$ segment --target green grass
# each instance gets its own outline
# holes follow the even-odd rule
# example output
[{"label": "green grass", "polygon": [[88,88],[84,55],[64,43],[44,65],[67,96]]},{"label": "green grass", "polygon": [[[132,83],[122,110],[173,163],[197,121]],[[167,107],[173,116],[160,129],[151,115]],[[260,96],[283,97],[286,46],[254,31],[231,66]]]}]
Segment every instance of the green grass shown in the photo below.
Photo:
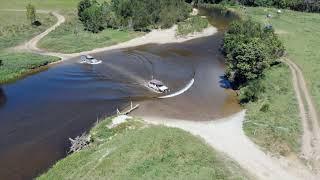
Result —
[{"label": "green grass", "polygon": [[48,64],[49,63],[59,60],[59,58],[55,57],[45,56],[28,53],[7,53],[3,52],[1,53],[0,54],[0,60],[2,60],[2,64],[0,67],[0,84],[9,82],[17,79],[22,77],[43,66]]},{"label": "green grass", "polygon": [[44,31],[49,27],[53,25],[56,21],[55,17],[49,14],[37,14],[38,19],[42,24],[43,25],[37,27],[33,26],[27,21],[25,12],[2,11],[0,11],[0,50],[15,46],[23,42],[28,40],[34,36]]},{"label": "green grass", "polygon": [[[270,22],[274,27],[276,31],[279,35],[284,44],[288,54],[287,56],[301,67],[309,88],[317,106],[318,110],[320,110],[320,83],[319,79],[320,75],[320,31],[320,13],[308,13],[298,12],[287,10],[283,10],[282,14],[278,16],[275,9],[259,8],[248,8],[248,14],[255,19],[261,22],[266,24]],[[268,12],[274,16],[268,22],[265,17]]]},{"label": "green grass", "polygon": [[197,32],[201,32],[204,29],[208,27],[209,23],[207,19],[208,18],[203,18],[199,16],[191,16],[190,18],[182,22],[178,23],[177,35],[180,36],[184,36],[193,33]]},{"label": "green grass", "polygon": [[101,32],[97,33],[92,33],[84,30],[83,25],[77,19],[74,15],[69,15],[66,23],[63,24],[54,31],[50,33],[43,39],[39,42],[39,46],[44,49],[46,49],[50,51],[68,53],[72,53],[84,51],[91,50],[95,48],[109,46],[123,42],[127,41],[136,37],[145,34],[141,32],[127,31],[123,31],[111,29],[106,29]]},{"label": "green grass", "polygon": [[270,152],[276,154],[287,155],[292,152],[299,153],[301,135],[302,131],[298,113],[298,106],[291,79],[291,73],[288,67],[284,64],[280,64],[269,69],[265,72],[265,77],[260,81],[266,88],[259,96],[259,100],[255,102],[250,102],[244,106],[247,110],[246,119],[243,127],[246,134],[255,142]]},{"label": "green grass", "polygon": [[89,147],[77,153],[70,155],[53,166],[49,171],[37,179],[247,179],[240,168],[222,155],[212,149],[199,139],[184,131],[178,129],[159,126],[150,126],[146,127],[142,122],[136,122],[133,120],[121,125],[113,130],[106,127],[110,120],[109,119],[99,124],[91,132],[94,141]]},{"label": "green grass", "polygon": [[18,45],[30,39],[34,36],[44,31],[51,26],[56,22],[56,18],[54,16],[47,14],[37,14],[38,20],[43,24],[38,27],[34,27],[27,21],[25,12],[7,11],[0,11],[0,60],[2,60],[2,64],[0,67],[0,84],[10,82],[20,78],[26,75],[36,71],[36,69],[43,66],[47,64],[58,60],[60,58],[45,56],[37,55],[29,53],[18,53],[8,52],[7,49]]},{"label": "green grass", "polygon": [[9,0],[11,1],[4,0],[0,0],[1,7],[0,9],[25,9],[28,3],[33,3],[31,4],[35,5],[36,9],[55,10],[62,10],[60,11],[66,10],[70,11],[76,9],[76,7],[78,3],[80,0]]}]

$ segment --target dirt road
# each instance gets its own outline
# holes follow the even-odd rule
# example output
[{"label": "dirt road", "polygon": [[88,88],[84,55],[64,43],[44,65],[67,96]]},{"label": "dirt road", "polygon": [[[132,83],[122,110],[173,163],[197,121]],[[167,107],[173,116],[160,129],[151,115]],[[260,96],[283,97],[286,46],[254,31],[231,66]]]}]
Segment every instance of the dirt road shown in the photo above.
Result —
[{"label": "dirt road", "polygon": [[320,168],[320,141],[319,143],[320,137],[320,130],[317,112],[311,97],[308,90],[303,74],[301,70],[294,62],[289,59],[286,59],[282,61],[288,65],[292,73],[292,79],[299,107],[301,121],[303,126],[303,132],[301,152],[301,158],[306,159],[309,165],[315,172],[319,174]]}]

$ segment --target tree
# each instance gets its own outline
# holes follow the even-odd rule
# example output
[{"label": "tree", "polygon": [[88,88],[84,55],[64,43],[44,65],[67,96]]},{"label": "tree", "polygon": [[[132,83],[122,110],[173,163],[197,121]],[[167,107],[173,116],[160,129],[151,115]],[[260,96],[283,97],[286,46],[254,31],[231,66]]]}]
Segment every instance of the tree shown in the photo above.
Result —
[{"label": "tree", "polygon": [[256,38],[251,40],[247,43],[242,43],[237,46],[232,52],[232,53],[228,55],[227,60],[228,67],[228,71],[233,73],[234,74],[233,79],[237,83],[243,84],[251,80],[257,79],[259,77],[263,74],[264,69],[265,69],[270,66],[269,65],[269,61],[265,45],[260,39]]},{"label": "tree", "polygon": [[92,6],[92,1],[90,0],[83,0],[79,2],[78,7],[78,16],[80,21],[85,21],[84,17],[83,16],[83,12],[88,8]]},{"label": "tree", "polygon": [[36,12],[35,8],[32,4],[28,4],[26,8],[27,11],[26,16],[27,14],[27,18],[30,22],[32,26],[33,24],[36,20]]},{"label": "tree", "polygon": [[103,14],[101,8],[98,4],[95,4],[89,7],[90,8],[85,9],[82,16],[83,16],[84,20],[83,23],[84,21],[85,30],[87,30],[96,33],[102,30],[103,28]]}]

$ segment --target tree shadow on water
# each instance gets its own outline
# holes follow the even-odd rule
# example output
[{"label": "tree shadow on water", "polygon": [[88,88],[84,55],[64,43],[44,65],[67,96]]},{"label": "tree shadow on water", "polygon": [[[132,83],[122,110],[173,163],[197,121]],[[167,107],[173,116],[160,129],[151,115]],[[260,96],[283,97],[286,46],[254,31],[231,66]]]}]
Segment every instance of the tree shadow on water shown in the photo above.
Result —
[{"label": "tree shadow on water", "polygon": [[219,76],[220,79],[219,82],[220,87],[226,89],[232,89],[232,84],[225,75]]},{"label": "tree shadow on water", "polygon": [[0,109],[3,105],[4,107],[4,103],[5,104],[7,99],[4,91],[2,87],[0,85]]}]

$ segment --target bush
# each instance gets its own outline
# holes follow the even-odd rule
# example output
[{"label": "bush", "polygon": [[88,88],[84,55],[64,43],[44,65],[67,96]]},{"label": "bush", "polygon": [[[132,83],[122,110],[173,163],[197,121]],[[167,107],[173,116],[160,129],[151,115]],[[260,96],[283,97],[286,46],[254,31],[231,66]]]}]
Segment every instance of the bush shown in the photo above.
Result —
[{"label": "bush", "polygon": [[26,8],[27,12],[26,10],[27,19],[29,20],[31,25],[33,25],[33,24],[36,20],[36,12],[35,8],[32,4],[28,4]]},{"label": "bush", "polygon": [[208,21],[206,18],[203,18],[199,16],[192,16],[192,17],[183,22],[178,23],[177,35],[185,35],[196,32],[200,32],[207,27],[208,27],[209,22]]},{"label": "bush", "polygon": [[102,14],[101,7],[96,4],[95,4],[84,10],[82,14],[83,22],[86,31],[87,30],[96,33],[103,29],[103,18]]},{"label": "bush", "polygon": [[[130,29],[146,31],[151,28],[158,27],[164,27],[166,28],[172,26],[174,23],[182,21],[186,19],[191,11],[192,7],[183,0],[113,0],[100,4],[93,0],[82,0],[78,6],[78,15],[80,20],[85,24],[90,24],[85,26],[91,29],[93,23],[90,21],[96,21],[100,23],[100,15],[102,20],[100,25],[105,28],[106,27],[110,27],[118,29]],[[88,18],[89,14],[93,14],[99,17],[93,18]],[[86,12],[90,7],[91,9],[90,13]],[[98,7],[91,8],[96,5]],[[97,28],[92,28],[96,31]],[[100,13],[97,12],[100,10]]]},{"label": "bush", "polygon": [[240,89],[240,92],[239,99],[241,103],[245,103],[257,101],[259,99],[259,95],[264,92],[265,86],[265,85],[260,82],[262,81],[257,80],[253,80],[255,81],[252,81],[246,86]]},{"label": "bush", "polygon": [[253,21],[249,19],[250,20],[242,20],[234,22],[230,25],[229,30],[225,34],[223,46],[223,51],[227,58],[227,67],[226,74],[233,83],[235,87],[245,86],[247,82],[258,78],[263,75],[263,71],[275,62],[277,58],[283,55],[284,49],[283,45],[276,35],[273,30],[262,28],[260,24]]}]

